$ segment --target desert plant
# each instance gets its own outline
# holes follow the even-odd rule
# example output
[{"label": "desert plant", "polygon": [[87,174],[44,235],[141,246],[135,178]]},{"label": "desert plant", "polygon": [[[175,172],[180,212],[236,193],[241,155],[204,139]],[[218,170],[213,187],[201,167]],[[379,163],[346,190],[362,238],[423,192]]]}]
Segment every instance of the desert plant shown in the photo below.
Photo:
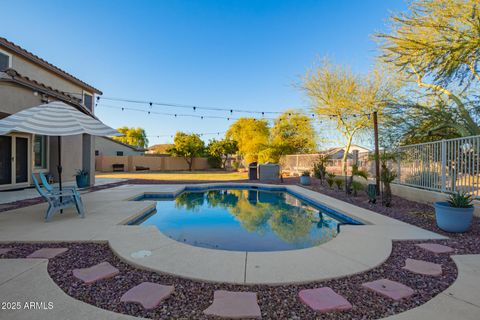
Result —
[{"label": "desert plant", "polygon": [[355,197],[358,195],[358,191],[364,190],[364,185],[361,183],[357,181],[352,181],[351,183],[351,187],[354,198]]},{"label": "desert plant", "polygon": [[342,190],[343,183],[344,183],[342,179],[335,179],[335,183],[338,189],[338,190]]},{"label": "desert plant", "polygon": [[469,208],[473,207],[471,195],[463,192],[459,192],[451,195],[447,201],[451,207],[458,208]]},{"label": "desert plant", "polygon": [[[352,169],[350,177],[349,176],[347,180],[346,178],[346,190],[347,194],[351,194],[353,190],[354,192],[355,190],[353,189],[354,177],[356,176],[364,178],[366,180],[368,180],[368,174],[366,170],[362,170],[358,168],[358,165],[352,165]],[[356,192],[355,195],[356,197]]]},{"label": "desert plant", "polygon": [[323,181],[325,180],[326,176],[326,165],[328,158],[328,156],[320,155],[318,160],[315,164],[314,162],[313,170],[313,173],[316,178],[320,180],[320,184],[323,185]]},{"label": "desert plant", "polygon": [[307,170],[302,172],[302,176],[305,176],[310,177],[311,174],[310,171]]},{"label": "desert plant", "polygon": [[75,174],[73,175],[76,176],[85,176],[89,175],[89,172],[87,170],[83,169],[77,169]]},{"label": "desert plant", "polygon": [[384,189],[383,190],[383,195],[382,202],[386,207],[390,207],[391,205],[392,193],[390,184],[396,179],[397,175],[397,174],[388,168],[386,162],[382,160],[380,179],[382,181]]},{"label": "desert plant", "polygon": [[240,166],[240,162],[238,161],[233,161],[232,163],[232,167],[235,171],[239,171],[238,170]]},{"label": "desert plant", "polygon": [[336,175],[333,173],[327,173],[326,176],[326,181],[329,187],[332,188],[333,188],[333,184],[335,183],[335,179]]}]

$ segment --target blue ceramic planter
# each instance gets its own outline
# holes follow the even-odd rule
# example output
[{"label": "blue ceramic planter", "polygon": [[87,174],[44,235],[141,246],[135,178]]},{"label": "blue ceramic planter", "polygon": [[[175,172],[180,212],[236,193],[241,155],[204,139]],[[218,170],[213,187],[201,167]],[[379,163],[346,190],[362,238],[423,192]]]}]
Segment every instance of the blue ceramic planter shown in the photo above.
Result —
[{"label": "blue ceramic planter", "polygon": [[87,175],[77,175],[76,178],[77,187],[80,188],[84,188],[89,186],[89,176]]},{"label": "blue ceramic planter", "polygon": [[300,176],[300,183],[303,185],[310,185],[311,183],[311,177],[309,176]]},{"label": "blue ceramic planter", "polygon": [[448,202],[435,202],[434,204],[437,224],[439,228],[445,231],[450,232],[463,232],[467,231],[470,227],[473,218],[474,208],[457,208],[451,207]]}]

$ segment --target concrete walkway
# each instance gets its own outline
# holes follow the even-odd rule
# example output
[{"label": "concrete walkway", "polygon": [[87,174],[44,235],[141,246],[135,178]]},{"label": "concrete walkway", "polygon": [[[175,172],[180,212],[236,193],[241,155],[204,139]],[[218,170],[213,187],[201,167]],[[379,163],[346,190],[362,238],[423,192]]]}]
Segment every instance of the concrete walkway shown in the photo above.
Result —
[{"label": "concrete walkway", "polygon": [[48,274],[47,269],[48,260],[42,259],[0,259],[0,301],[3,303],[11,302],[15,305],[10,305],[0,309],[0,319],[24,320],[42,320],[46,319],[59,320],[82,320],[89,319],[118,320],[141,319],[134,317],[124,315],[101,309],[72,298],[63,292],[53,281]]},{"label": "concrete walkway", "polygon": [[391,320],[451,320],[455,319],[468,320],[476,320],[480,319],[480,255],[457,255],[452,257],[456,264],[458,269],[458,278],[449,288],[421,306],[385,319]]}]

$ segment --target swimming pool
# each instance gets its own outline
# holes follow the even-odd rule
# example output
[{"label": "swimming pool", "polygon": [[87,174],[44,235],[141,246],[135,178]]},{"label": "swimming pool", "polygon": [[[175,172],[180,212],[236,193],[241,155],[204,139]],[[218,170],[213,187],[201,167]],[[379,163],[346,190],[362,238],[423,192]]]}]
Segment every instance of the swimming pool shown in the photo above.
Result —
[{"label": "swimming pool", "polygon": [[314,203],[306,199],[301,199],[286,191],[264,190],[256,188],[236,188],[230,187],[223,189],[187,190],[175,197],[168,197],[157,195],[146,195],[136,200],[142,200],[157,201],[156,212],[140,219],[133,220],[130,224],[143,225],[154,225],[164,234],[177,241],[204,248],[240,251],[274,251],[300,249],[319,245],[330,240],[336,236],[339,231],[339,224],[362,224],[357,221],[322,205]]}]

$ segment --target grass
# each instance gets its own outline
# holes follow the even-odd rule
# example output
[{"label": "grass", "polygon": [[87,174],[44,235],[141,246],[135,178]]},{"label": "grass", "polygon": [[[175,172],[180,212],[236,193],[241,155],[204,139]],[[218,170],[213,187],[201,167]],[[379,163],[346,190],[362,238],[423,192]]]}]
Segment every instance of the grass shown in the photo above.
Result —
[{"label": "grass", "polygon": [[199,181],[217,181],[240,180],[247,179],[247,173],[216,171],[175,171],[161,172],[127,172],[105,173],[97,173],[95,177],[102,178],[116,178],[139,179],[153,180],[188,181],[196,180]]}]

